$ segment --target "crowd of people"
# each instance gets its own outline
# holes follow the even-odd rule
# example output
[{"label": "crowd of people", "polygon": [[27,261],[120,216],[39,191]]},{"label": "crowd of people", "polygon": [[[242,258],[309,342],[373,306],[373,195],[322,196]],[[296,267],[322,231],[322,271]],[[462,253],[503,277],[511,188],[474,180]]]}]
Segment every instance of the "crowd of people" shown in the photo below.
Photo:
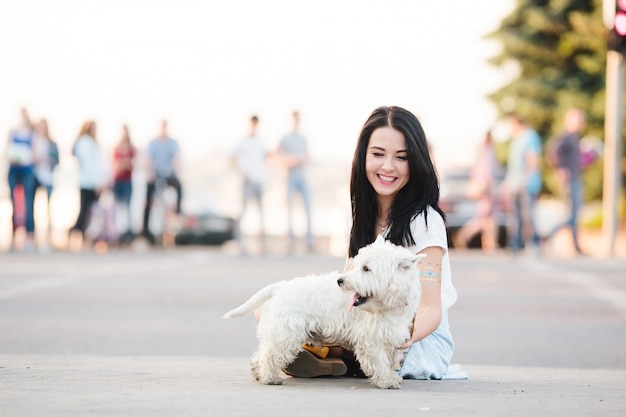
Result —
[{"label": "crowd of people", "polygon": [[[505,168],[506,175],[502,184],[495,183],[496,174],[501,168],[495,155],[493,138],[491,132],[487,132],[470,175],[470,184],[466,195],[477,202],[477,213],[453,236],[455,248],[465,248],[472,237],[480,232],[482,249],[488,252],[495,250],[497,246],[496,221],[494,217],[496,204],[506,204],[509,210],[507,247],[514,252],[528,250],[539,254],[560,229],[569,228],[571,232],[573,247],[577,254],[583,254],[578,237],[578,219],[583,200],[583,191],[581,177],[581,163],[580,142],[586,119],[585,112],[578,108],[570,108],[564,113],[562,133],[548,141],[544,149],[539,135],[518,113],[511,113],[508,117],[511,135]],[[569,212],[566,220],[556,225],[548,233],[540,234],[537,223],[537,202],[542,186],[541,166],[544,159],[553,172]]]},{"label": "crowd of people", "polygon": [[[182,211],[183,189],[180,174],[182,164],[179,141],[169,135],[167,119],[161,121],[158,133],[142,152],[134,145],[127,125],[122,125],[119,139],[111,153],[104,150],[97,138],[97,123],[93,120],[85,120],[70,150],[78,165],[79,208],[75,222],[68,231],[67,248],[90,248],[100,244],[126,246],[139,237],[154,245],[159,243],[159,237],[154,234],[151,219],[155,196],[167,189],[174,189],[176,196],[171,212],[157,220],[163,223],[172,216],[180,216]],[[10,131],[7,146],[8,178],[12,208],[12,251],[46,250],[50,248],[50,230],[46,231],[44,243],[35,240],[34,197],[38,189],[44,186],[48,200],[48,230],[52,224],[49,211],[55,167],[59,164],[59,150],[56,142],[50,138],[47,121],[43,119],[34,124],[26,109],[21,109],[19,126]],[[252,198],[258,204],[260,236],[264,243],[263,188],[268,159],[277,159],[287,170],[288,235],[292,244],[295,240],[292,211],[295,194],[301,195],[306,215],[306,242],[309,249],[313,249],[310,194],[305,169],[309,157],[306,138],[299,130],[300,113],[296,111],[292,112],[293,128],[281,141],[277,150],[270,151],[256,131],[259,118],[254,114],[250,119],[250,131],[233,150],[235,166],[242,178],[242,209],[238,219],[236,236],[244,253],[245,247],[239,226]],[[145,170],[146,192],[140,232],[135,233],[132,222],[131,198],[133,194],[133,173],[137,168]],[[18,242],[16,235],[22,227],[26,233],[23,242]],[[138,164],[140,153],[142,164]],[[161,225],[161,234],[165,225]]]},{"label": "crowd of people", "polygon": [[[266,164],[271,160],[276,160],[279,164],[287,169],[286,191],[287,199],[287,224],[289,244],[289,248],[293,248],[296,240],[294,229],[294,207],[296,199],[299,194],[305,213],[305,242],[308,250],[314,250],[314,241],[312,229],[311,193],[306,173],[306,165],[309,160],[309,156],[307,139],[300,130],[300,114],[297,110],[291,113],[292,121],[292,128],[280,141],[277,149],[273,151],[269,150],[257,133],[259,118],[256,114],[250,117],[248,134],[241,138],[237,144],[233,156],[235,165],[242,177],[242,209],[238,225],[249,210],[249,204],[252,199],[256,203],[258,211],[259,235],[262,251],[266,242],[266,236],[264,222],[263,197],[266,172]],[[246,253],[246,245],[239,227],[236,233],[241,252]]]},{"label": "crowd of people", "polygon": [[[547,142],[544,153],[539,135],[516,113],[508,115],[511,137],[505,168],[506,174],[502,185],[495,180],[502,167],[496,157],[492,132],[486,132],[471,172],[467,196],[477,202],[477,213],[452,237],[455,248],[465,248],[475,235],[480,234],[482,249],[489,252],[497,249],[498,227],[494,218],[496,205],[501,203],[503,194],[510,213],[507,247],[515,252],[530,248],[538,251],[561,229],[569,227],[575,252],[582,254],[577,227],[583,192],[582,188],[579,143],[585,124],[585,113],[577,108],[570,108],[563,116],[563,134]],[[169,134],[167,121],[162,119],[158,133],[145,150],[146,193],[140,232],[136,233],[132,226],[131,197],[133,193],[133,175],[140,152],[132,142],[128,126],[122,125],[119,140],[111,153],[105,152],[97,140],[97,126],[94,120],[86,120],[71,148],[79,167],[80,204],[76,221],[68,232],[68,243],[77,235],[80,247],[89,247],[98,241],[119,245],[128,245],[138,236],[153,244],[159,242],[151,228],[151,216],[155,193],[169,187],[176,192],[176,201],[172,209],[174,216],[181,213],[183,189],[180,177],[181,163],[179,142]],[[243,217],[249,215],[252,202],[257,208],[260,241],[262,249],[266,241],[263,198],[267,166],[270,160],[278,161],[287,171],[286,183],[287,229],[289,247],[293,247],[296,237],[294,231],[294,206],[299,196],[305,213],[305,243],[310,250],[314,244],[311,216],[311,194],[306,174],[306,165],[309,160],[307,140],[300,130],[300,113],[292,111],[292,128],[279,142],[277,149],[270,150],[258,133],[259,116],[250,116],[248,131],[233,148],[233,164],[241,176],[241,209],[235,233],[241,252],[246,253],[246,245],[240,227]],[[45,189],[49,217],[50,197],[53,190],[53,172],[59,161],[59,148],[50,135],[46,118],[33,123],[26,109],[21,109],[19,126],[10,132],[7,146],[8,180],[13,211],[13,234],[21,227],[26,231],[21,250],[35,250],[34,202],[36,190]],[[553,170],[570,211],[566,219],[543,236],[538,232],[535,215],[537,200],[542,187],[541,166],[543,157]],[[103,204],[102,194],[111,194],[114,204]],[[49,244],[50,230],[46,230],[45,246]]]}]

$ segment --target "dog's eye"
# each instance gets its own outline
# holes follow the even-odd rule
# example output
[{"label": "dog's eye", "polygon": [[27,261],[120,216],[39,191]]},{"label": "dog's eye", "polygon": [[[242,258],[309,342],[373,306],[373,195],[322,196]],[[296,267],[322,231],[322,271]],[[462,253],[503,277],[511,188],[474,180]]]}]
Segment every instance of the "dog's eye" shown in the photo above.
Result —
[{"label": "dog's eye", "polygon": [[370,270],[370,268],[366,265],[364,265],[362,269],[364,272],[369,272]]}]

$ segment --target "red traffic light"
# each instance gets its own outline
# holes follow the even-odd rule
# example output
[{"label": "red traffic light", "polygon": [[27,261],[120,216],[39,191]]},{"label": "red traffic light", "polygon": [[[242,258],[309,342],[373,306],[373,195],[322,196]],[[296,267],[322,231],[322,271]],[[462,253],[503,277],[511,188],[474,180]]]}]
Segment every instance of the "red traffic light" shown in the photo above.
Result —
[{"label": "red traffic light", "polygon": [[608,49],[619,52],[623,55],[626,55],[626,0],[617,0],[616,3],[615,14],[613,20],[613,28],[610,29],[608,35]]},{"label": "red traffic light", "polygon": [[[621,11],[616,13],[614,21],[614,28],[617,33],[621,36],[625,36],[626,34],[626,13]],[[626,3],[626,0],[623,0],[623,3]]]}]

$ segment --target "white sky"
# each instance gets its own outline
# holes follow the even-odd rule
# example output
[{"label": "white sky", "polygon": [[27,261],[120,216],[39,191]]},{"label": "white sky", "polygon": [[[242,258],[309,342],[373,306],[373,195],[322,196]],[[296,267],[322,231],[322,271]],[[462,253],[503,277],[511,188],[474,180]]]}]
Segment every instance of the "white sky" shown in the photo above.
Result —
[{"label": "white sky", "polygon": [[170,133],[181,142],[185,159],[226,155],[245,132],[250,113],[260,115],[260,133],[272,147],[290,126],[289,112],[296,107],[302,112],[302,129],[309,136],[312,158],[350,162],[357,133],[369,113],[378,105],[401,105],[418,114],[442,164],[469,162],[482,135],[495,121],[495,110],[484,97],[505,82],[506,75],[488,66],[485,61],[499,50],[497,44],[482,40],[513,7],[513,0],[435,1],[243,0],[225,1],[159,0],[0,0],[0,132],[6,132],[17,123],[19,107],[26,106],[34,118],[47,117],[54,137],[67,153],[85,118],[97,120],[99,141],[109,148],[118,140],[121,123],[129,123],[133,140],[142,148],[156,133],[161,117],[170,121]]}]

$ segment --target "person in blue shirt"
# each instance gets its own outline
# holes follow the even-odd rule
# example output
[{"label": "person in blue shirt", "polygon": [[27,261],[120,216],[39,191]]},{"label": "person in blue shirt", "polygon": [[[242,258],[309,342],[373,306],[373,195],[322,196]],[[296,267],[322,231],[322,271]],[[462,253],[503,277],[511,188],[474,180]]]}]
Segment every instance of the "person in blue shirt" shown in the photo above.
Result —
[{"label": "person in blue shirt", "polygon": [[510,199],[512,217],[509,245],[514,252],[524,249],[532,248],[539,249],[540,238],[537,232],[535,217],[535,209],[541,186],[540,162],[541,158],[541,141],[537,132],[530,128],[518,114],[514,113],[509,116],[512,136],[512,140],[509,148],[505,181],[506,190]]},{"label": "person in blue shirt", "polygon": [[144,210],[142,235],[152,244],[157,242],[149,227],[151,210],[158,181],[174,188],[176,192],[176,205],[175,210],[177,214],[181,214],[182,186],[179,179],[180,161],[180,148],[177,140],[169,136],[168,131],[168,125],[166,120],[162,120],[159,135],[150,141],[147,149],[148,171],[147,192]]}]

